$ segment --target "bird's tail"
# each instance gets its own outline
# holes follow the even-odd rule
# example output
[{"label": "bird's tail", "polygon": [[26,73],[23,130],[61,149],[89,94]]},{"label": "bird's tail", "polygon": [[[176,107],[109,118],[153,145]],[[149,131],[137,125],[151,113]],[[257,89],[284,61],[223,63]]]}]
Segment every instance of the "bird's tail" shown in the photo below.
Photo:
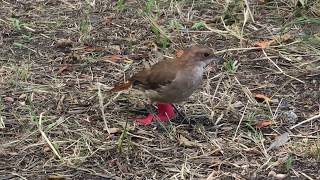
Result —
[{"label": "bird's tail", "polygon": [[110,90],[108,91],[111,92],[117,92],[128,89],[132,86],[132,83],[133,85],[132,81],[128,81],[124,83],[119,83],[114,85],[114,87]]}]

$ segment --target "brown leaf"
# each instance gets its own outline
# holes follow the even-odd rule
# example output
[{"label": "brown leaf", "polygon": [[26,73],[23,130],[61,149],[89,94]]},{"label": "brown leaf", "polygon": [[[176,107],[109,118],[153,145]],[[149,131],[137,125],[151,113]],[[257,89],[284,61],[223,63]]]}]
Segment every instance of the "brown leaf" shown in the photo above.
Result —
[{"label": "brown leaf", "polygon": [[14,102],[14,98],[10,97],[4,97],[4,100],[7,102]]},{"label": "brown leaf", "polygon": [[63,180],[66,178],[64,176],[58,175],[49,175],[47,178],[47,180]]},{"label": "brown leaf", "polygon": [[108,128],[110,134],[113,134],[121,132],[121,129],[119,128]]},{"label": "brown leaf", "polygon": [[112,23],[113,17],[111,16],[108,16],[104,17],[104,20],[106,25],[110,25]]},{"label": "brown leaf", "polygon": [[262,102],[266,102],[270,103],[271,101],[272,100],[268,97],[262,94],[256,94],[255,97],[256,100],[261,103]]},{"label": "brown leaf", "polygon": [[268,151],[272,149],[275,149],[280,147],[281,146],[282,146],[287,143],[290,139],[289,133],[286,132],[286,133],[281,134],[280,136],[276,137],[275,141],[271,144],[267,150]]},{"label": "brown leaf", "polygon": [[278,35],[272,36],[271,40],[262,40],[255,43],[254,42],[254,46],[259,47],[261,47],[263,49],[268,48],[272,43],[277,42],[279,43],[282,42],[286,41],[292,38],[292,36],[291,35],[287,33],[287,34],[282,35]]},{"label": "brown leaf", "polygon": [[87,46],[81,49],[84,51],[89,52],[99,52],[107,50],[105,49],[107,48],[99,47],[93,47]]},{"label": "brown leaf", "polygon": [[122,61],[124,58],[123,56],[119,55],[112,55],[110,58],[111,61],[116,62]]},{"label": "brown leaf", "polygon": [[66,70],[71,66],[69,64],[65,64],[58,70],[57,75],[61,74],[61,73]]},{"label": "brown leaf", "polygon": [[176,53],[176,57],[178,58],[182,56],[184,52],[183,50],[177,50]]},{"label": "brown leaf", "polygon": [[21,106],[25,106],[26,104],[26,102],[24,101],[19,101],[19,103]]},{"label": "brown leaf", "polygon": [[22,99],[24,99],[28,96],[26,94],[22,94],[17,98]]},{"label": "brown leaf", "polygon": [[72,61],[70,62],[74,61],[78,61],[82,59],[80,55],[76,53],[70,53],[67,57],[67,61]]},{"label": "brown leaf", "polygon": [[288,175],[286,174],[277,174],[276,172],[272,171],[271,170],[268,174],[268,177],[272,177],[279,180],[285,179]]},{"label": "brown leaf", "polygon": [[43,148],[43,151],[46,152],[50,152],[51,150],[50,146],[47,144],[45,144]]},{"label": "brown leaf", "polygon": [[266,3],[266,0],[258,0],[258,4],[261,4],[259,5],[264,4]]},{"label": "brown leaf", "polygon": [[293,37],[289,34],[286,34],[282,35],[277,35],[272,37],[272,39],[278,42],[283,42],[288,40],[292,38]]},{"label": "brown leaf", "polygon": [[116,161],[116,163],[118,167],[119,170],[123,173],[128,173],[129,172],[128,169],[129,169],[127,164],[121,163],[118,161]]},{"label": "brown leaf", "polygon": [[182,145],[186,146],[187,147],[201,147],[201,144],[196,142],[191,141],[185,137],[181,135],[179,135],[179,139],[177,140],[179,140],[179,144]]},{"label": "brown leaf", "polygon": [[253,44],[255,45],[253,46],[260,47],[263,49],[264,49],[268,47],[275,41],[273,40],[261,40],[263,41],[259,41]]},{"label": "brown leaf", "polygon": [[255,127],[260,129],[271,125],[273,124],[273,121],[271,120],[262,120],[264,121],[260,121],[258,124],[257,123]]},{"label": "brown leaf", "polygon": [[65,48],[72,47],[73,42],[69,39],[59,39],[56,43],[56,47],[61,48]]},{"label": "brown leaf", "polygon": [[133,82],[129,81],[125,83],[122,83],[114,85],[114,87],[110,90],[108,91],[111,92],[116,92],[128,89],[133,84],[131,83]]}]

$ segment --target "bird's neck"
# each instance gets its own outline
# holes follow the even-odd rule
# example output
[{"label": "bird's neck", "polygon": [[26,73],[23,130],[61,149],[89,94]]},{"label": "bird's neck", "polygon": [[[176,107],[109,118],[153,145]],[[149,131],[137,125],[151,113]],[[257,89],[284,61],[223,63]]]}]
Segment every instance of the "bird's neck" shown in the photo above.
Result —
[{"label": "bird's neck", "polygon": [[200,68],[198,67],[204,68],[206,66],[205,62],[201,61],[188,61],[190,62],[186,63],[187,66],[196,67],[197,67]]}]

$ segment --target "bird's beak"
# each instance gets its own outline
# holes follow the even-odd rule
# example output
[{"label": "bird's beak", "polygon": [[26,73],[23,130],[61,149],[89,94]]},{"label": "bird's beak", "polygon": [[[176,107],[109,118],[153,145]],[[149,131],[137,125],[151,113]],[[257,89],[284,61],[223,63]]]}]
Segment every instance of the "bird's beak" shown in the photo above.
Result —
[{"label": "bird's beak", "polygon": [[215,69],[218,65],[219,64],[223,63],[224,62],[224,58],[219,56],[213,55],[212,55],[208,63],[208,65],[212,68],[210,68],[211,70]]},{"label": "bird's beak", "polygon": [[212,58],[213,63],[214,62],[223,63],[224,62],[224,58],[222,57],[221,57],[214,55]]},{"label": "bird's beak", "polygon": [[216,65],[224,62],[224,58],[214,55],[211,56],[211,57],[207,59],[207,63],[210,64],[215,64]]}]

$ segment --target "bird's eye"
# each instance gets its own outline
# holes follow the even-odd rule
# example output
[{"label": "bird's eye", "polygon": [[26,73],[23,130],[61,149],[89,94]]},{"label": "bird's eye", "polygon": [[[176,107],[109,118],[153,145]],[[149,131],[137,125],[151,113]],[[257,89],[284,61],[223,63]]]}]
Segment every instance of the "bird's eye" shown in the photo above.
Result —
[{"label": "bird's eye", "polygon": [[211,55],[208,53],[204,53],[204,57],[207,57]]}]

